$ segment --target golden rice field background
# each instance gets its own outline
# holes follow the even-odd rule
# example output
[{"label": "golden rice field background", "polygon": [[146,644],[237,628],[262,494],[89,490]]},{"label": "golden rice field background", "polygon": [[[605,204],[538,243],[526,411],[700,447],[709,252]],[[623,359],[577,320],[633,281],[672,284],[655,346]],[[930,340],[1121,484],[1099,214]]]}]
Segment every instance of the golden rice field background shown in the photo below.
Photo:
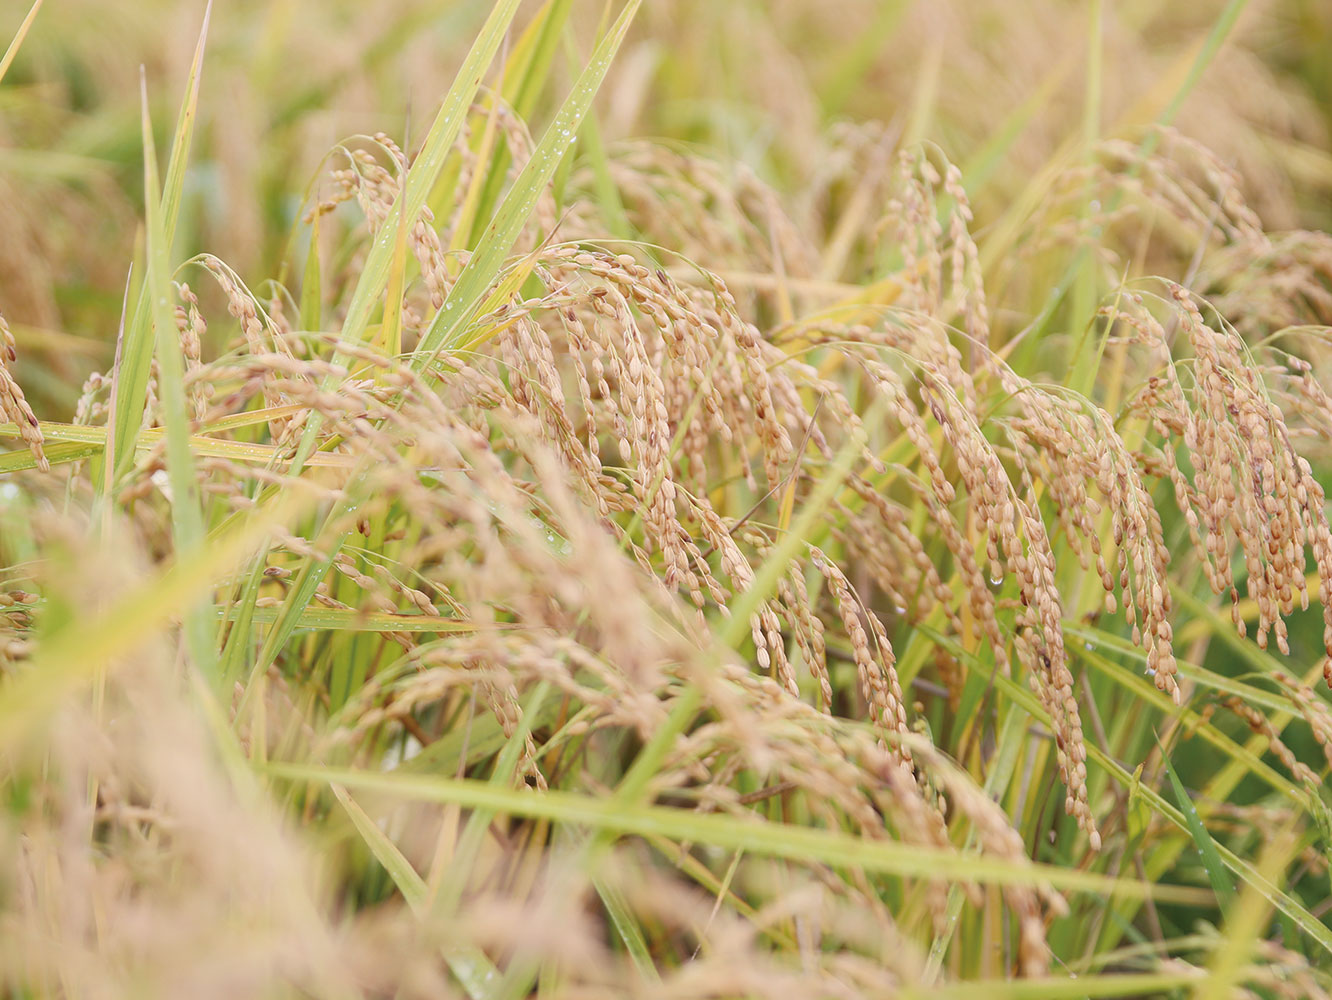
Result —
[{"label": "golden rice field background", "polygon": [[1332,351],[1332,8],[1317,0],[1199,2],[614,0],[13,2],[0,17],[0,759],[0,990],[12,997],[1326,997],[1332,988],[1332,599]]}]

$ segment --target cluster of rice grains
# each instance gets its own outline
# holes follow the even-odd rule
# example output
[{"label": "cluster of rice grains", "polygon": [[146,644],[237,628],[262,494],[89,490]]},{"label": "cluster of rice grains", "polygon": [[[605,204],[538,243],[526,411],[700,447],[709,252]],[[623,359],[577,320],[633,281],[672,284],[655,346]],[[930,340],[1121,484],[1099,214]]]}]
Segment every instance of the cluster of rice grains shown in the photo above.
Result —
[{"label": "cluster of rice grains", "polygon": [[[821,296],[818,241],[752,176],[735,185],[711,164],[635,145],[611,163],[635,225],[690,255],[658,258],[596,239],[604,229],[586,200],[559,219],[548,192],[522,242],[530,295],[493,296],[453,348],[418,358],[415,341],[443,307],[466,260],[467,199],[412,221],[406,237],[418,271],[402,302],[403,356],[298,327],[293,297],[274,282],[262,301],[219,259],[197,258],[241,333],[230,349],[209,358],[208,294],[179,283],[177,312],[194,430],[220,443],[197,458],[205,497],[241,513],[271,486],[313,491],[329,518],[312,538],[284,533],[270,549],[259,606],[282,605],[304,565],[330,564],[311,601],[329,609],[403,617],[403,628],[364,636],[297,637],[279,657],[274,672],[313,687],[335,722],[332,735],[298,734],[306,754],[372,759],[405,733],[425,747],[442,737],[476,693],[508,736],[522,730],[524,696],[544,683],[570,704],[558,741],[531,726],[518,772],[537,787],[562,779],[560,745],[616,731],[650,741],[689,682],[703,690],[709,713],[672,748],[651,786],[657,798],[748,816],[759,799],[741,790],[750,774],[819,824],[951,850],[964,823],[980,850],[1025,866],[1024,842],[1002,810],[920,733],[892,648],[920,626],[943,631],[936,686],[955,708],[968,670],[1025,676],[1048,714],[1070,816],[1100,850],[1079,695],[1065,642],[1064,548],[1102,587],[1098,613],[1123,613],[1158,690],[1181,702],[1172,635],[1171,556],[1158,503],[1172,488],[1209,584],[1232,599],[1242,634],[1241,589],[1256,603],[1257,641],[1287,650],[1286,616],[1308,603],[1307,552],[1321,581],[1332,579],[1332,547],[1321,488],[1295,443],[1303,432],[1328,428],[1332,410],[1308,362],[1292,354],[1280,372],[1260,366],[1240,336],[1176,283],[1157,296],[1129,290],[1102,309],[1105,327],[1145,377],[1117,416],[1084,397],[1025,378],[1003,360],[959,170],[923,153],[886,157],[884,135],[847,134],[846,173],[868,158],[891,197],[883,216],[837,232],[838,253],[892,266],[876,297],[778,322],[783,294]],[[339,218],[342,202],[357,201],[373,233],[383,227],[409,161],[393,140],[351,147],[311,216]],[[833,477],[828,504],[745,622],[757,676],[719,646],[720,624],[760,581],[799,509]],[[1046,969],[1045,926],[1065,905],[1057,894],[1014,886],[1004,893],[1018,925],[1014,955],[1025,974]],[[155,545],[167,521],[162,448],[148,452],[119,489]],[[2,363],[5,410],[40,457],[40,431]],[[864,878],[837,887],[890,929],[902,923]],[[299,478],[282,472],[316,413],[317,445]],[[78,422],[104,420],[107,378],[92,378]],[[924,887],[924,921],[944,927],[945,886]],[[501,120],[516,166],[531,144],[518,121]],[[359,682],[337,689],[328,663],[355,658]],[[1234,238],[1255,238],[1242,207],[1226,201]],[[1322,739],[1332,731],[1305,689],[1294,686]],[[354,286],[366,249],[361,245],[335,286]],[[461,137],[459,192],[478,165]],[[450,620],[431,633],[409,628],[412,614]],[[788,274],[792,284],[744,281],[756,272]],[[221,443],[267,447],[268,462]],[[840,659],[854,666],[853,683],[840,682]],[[826,177],[828,208],[839,179]]]},{"label": "cluster of rice grains", "polygon": [[4,316],[0,313],[0,413],[6,421],[16,425],[19,437],[31,452],[39,468],[48,472],[50,467],[43,450],[44,436],[38,421],[21,388],[9,368],[17,361],[16,342]]},{"label": "cluster of rice grains", "polygon": [[[1242,636],[1248,630],[1239,608],[1239,591],[1234,578],[1233,554],[1238,548],[1246,571],[1244,586],[1258,607],[1256,643],[1265,649],[1272,633],[1281,652],[1289,655],[1285,616],[1310,604],[1306,564],[1311,557],[1323,588],[1332,577],[1332,539],[1325,508],[1325,494],[1307,459],[1295,450],[1292,429],[1241,338],[1223,322],[1209,326],[1190,292],[1171,282],[1162,300],[1179,335],[1186,338],[1193,355],[1187,390],[1180,365],[1166,363],[1164,375],[1152,376],[1133,403],[1167,442],[1157,457],[1171,483],[1213,591],[1231,597],[1234,624]],[[1168,333],[1147,308],[1145,297],[1134,292],[1116,314],[1149,346],[1169,359]],[[1284,380],[1323,405],[1320,388],[1309,389],[1310,363],[1292,355]],[[1324,677],[1332,686],[1332,602],[1324,601]],[[1180,442],[1193,472],[1192,481],[1181,470],[1175,442]],[[1324,406],[1290,407],[1297,416],[1303,408],[1326,414]]]}]

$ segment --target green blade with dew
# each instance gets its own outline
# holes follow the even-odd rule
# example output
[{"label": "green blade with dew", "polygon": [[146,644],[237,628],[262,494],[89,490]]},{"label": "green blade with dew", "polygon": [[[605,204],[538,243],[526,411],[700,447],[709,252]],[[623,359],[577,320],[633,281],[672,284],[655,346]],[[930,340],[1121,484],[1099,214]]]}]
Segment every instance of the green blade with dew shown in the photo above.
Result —
[{"label": "green blade with dew", "polygon": [[592,193],[596,201],[603,224],[610,235],[627,239],[635,237],[638,233],[628,216],[611,171],[609,158],[599,128],[595,111],[589,111],[583,123],[580,134],[582,145],[582,160],[590,168],[593,180]]},{"label": "green blade with dew", "polygon": [[[571,0],[547,0],[515,44],[503,74],[501,93],[520,120],[529,121],[536,109],[538,100],[547,82],[556,48],[571,10]],[[489,218],[500,196],[512,159],[509,146],[505,142],[492,152],[490,168],[486,170],[475,208],[469,245],[483,238],[483,221]]]},{"label": "green blade with dew", "polygon": [[631,0],[598,46],[573,89],[497,211],[445,303],[423,335],[412,368],[422,372],[440,351],[458,347],[467,325],[493,285],[535,207],[540,194],[550,180],[574,138],[642,0]]},{"label": "green blade with dew", "polygon": [[[401,213],[394,228],[393,252],[391,257],[382,318],[378,334],[373,346],[383,356],[393,358],[401,354],[403,305],[407,279],[408,236],[411,225],[411,216]],[[405,190],[405,186],[398,196],[401,201]]]},{"label": "green blade with dew", "polygon": [[[45,445],[43,451],[49,467],[79,461],[102,453],[102,445],[70,442]],[[39,468],[39,464],[35,455],[25,449],[21,451],[12,451],[0,454],[0,475]],[[0,426],[0,436],[5,436],[7,426]]]},{"label": "green blade with dew", "polygon": [[[141,427],[154,348],[152,327],[154,311],[150,298],[149,282],[141,286],[131,324],[126,328],[123,349],[114,380],[112,411],[114,418],[112,454],[116,464],[114,472],[117,476],[128,470],[135,454],[134,442]],[[158,207],[158,238],[169,258],[177,229],[185,176],[196,121],[201,72],[211,12],[211,0],[205,11],[178,119],[164,184],[159,196],[153,195]]]},{"label": "green blade with dew", "polygon": [[[145,76],[141,76],[145,203],[147,219],[147,280],[144,286],[149,295],[151,320],[155,334],[162,418],[166,436],[166,471],[171,490],[171,521],[175,558],[183,562],[195,559],[204,541],[204,522],[201,499],[190,442],[190,427],[184,389],[184,359],[170,294],[170,237],[162,211]],[[216,655],[207,610],[203,605],[195,605],[184,614],[184,634],[194,666],[210,678],[216,677]]]},{"label": "green blade with dew", "polygon": [[1174,767],[1167,752],[1158,737],[1157,744],[1160,756],[1179,809],[1185,821],[1190,836],[1199,853],[1205,872],[1223,910],[1229,907],[1235,896],[1234,886],[1226,872],[1215,842],[1202,821]]},{"label": "green blade with dew", "polygon": [[428,891],[424,880],[392,841],[369,814],[361,807],[344,787],[336,783],[330,783],[329,788],[350,819],[357,832],[376,859],[389,875],[405,901],[414,912],[419,912],[426,900]]},{"label": "green blade with dew", "polygon": [[[405,217],[409,224],[419,217],[457,139],[482,79],[509,29],[522,0],[497,0],[446,94],[418,155],[407,172],[400,197],[395,200],[371,247],[352,293],[341,331],[341,340],[357,345],[364,341],[371,317],[383,298],[388,285],[394,255],[399,219]],[[310,414],[297,454],[296,466],[302,466],[313,449],[323,418],[316,412]],[[347,358],[337,357],[338,363],[346,363]],[[325,390],[332,387],[332,381],[326,381]]]},{"label": "green blade with dew", "polygon": [[342,329],[342,339],[352,343],[362,343],[370,318],[383,296],[388,283],[399,217],[405,213],[409,223],[419,216],[458,136],[480,84],[516,14],[521,0],[500,0],[492,10],[471,48],[443,101],[420,152],[407,173],[401,198],[396,200],[379,231],[354,290]]}]

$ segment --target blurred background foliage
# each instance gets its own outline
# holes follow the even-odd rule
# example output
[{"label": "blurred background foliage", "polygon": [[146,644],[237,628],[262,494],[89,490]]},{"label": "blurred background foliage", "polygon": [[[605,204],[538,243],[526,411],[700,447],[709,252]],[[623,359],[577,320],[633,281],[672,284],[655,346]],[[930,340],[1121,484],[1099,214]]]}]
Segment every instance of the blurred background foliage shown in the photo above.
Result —
[{"label": "blurred background foliage", "polygon": [[[829,132],[850,123],[880,122],[889,143],[932,142],[964,170],[979,239],[1019,200],[1032,178],[1076,156],[1085,126],[1086,5],[1055,0],[841,0],[830,4],[799,0],[673,0],[645,6],[598,99],[600,137],[609,145],[641,135],[681,142],[714,156],[724,172],[752,171],[795,203],[829,168]],[[142,65],[159,135],[171,129],[203,7],[175,0],[48,0],[0,93],[0,297],[20,339],[29,394],[46,415],[69,414],[82,373],[105,364],[114,333],[142,200],[138,107]],[[236,0],[214,10],[193,159],[179,233],[186,254],[207,248],[250,278],[279,274],[307,191],[332,145],[357,132],[421,136],[489,4],[411,0],[369,5],[349,0]],[[1246,196],[1268,231],[1332,225],[1332,69],[1326,56],[1332,33],[1332,7],[1321,0],[1250,2],[1204,74],[1170,118],[1181,134],[1200,140],[1240,174]],[[1163,115],[1226,4],[1218,0],[1165,4],[1138,1],[1105,5],[1098,137],[1130,137]],[[573,4],[558,81],[586,54],[603,15],[598,4]],[[12,2],[0,10],[0,36],[12,37],[28,6]],[[558,85],[548,88],[533,119],[544,120]]]}]

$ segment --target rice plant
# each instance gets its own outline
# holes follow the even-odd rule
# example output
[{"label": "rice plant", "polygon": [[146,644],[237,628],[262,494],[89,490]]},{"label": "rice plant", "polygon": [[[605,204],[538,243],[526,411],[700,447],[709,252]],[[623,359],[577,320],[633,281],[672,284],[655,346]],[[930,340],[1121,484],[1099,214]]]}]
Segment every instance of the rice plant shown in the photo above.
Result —
[{"label": "rice plant", "polygon": [[[1321,187],[1316,80],[1260,59],[1266,21],[1238,1],[1182,25],[1190,41],[1121,121],[1107,121],[1124,70],[1170,62],[1145,39],[1149,13],[1051,6],[1048,39],[1084,56],[1034,68],[1032,97],[1000,117],[967,100],[992,63],[980,13],[923,5],[749,5],[534,4],[401,5],[363,56],[359,84],[447,24],[449,72],[424,108],[331,140],[296,178],[297,126],[343,95],[328,76],[297,90],[273,47],[296,0],[270,12],[250,83],[275,122],[240,151],[208,72],[247,25],[242,12],[184,7],[199,35],[111,90],[135,167],[60,159],[76,125],[53,122],[47,156],[75,176],[32,181],[42,199],[3,209],[27,250],[0,292],[0,384],[0,964],[12,996],[849,997],[1326,996],[1332,986],[1327,775],[1332,765],[1332,540],[1325,487],[1332,469],[1332,241],[1299,201]],[[23,134],[51,52],[78,66],[85,37],[48,32],[81,5],[37,2],[19,22],[0,70],[0,130]],[[762,64],[730,94],[741,120],[697,114],[672,93],[707,59]],[[1249,148],[1262,124],[1232,92],[1234,65],[1287,112],[1287,146],[1309,152],[1303,174]],[[119,257],[57,238],[89,213],[123,237]],[[800,61],[799,41],[847,34],[841,68]],[[250,194],[246,226],[209,220],[208,201]],[[90,293],[68,306],[65,273],[96,250]],[[1032,29],[1022,5],[984,5],[1013,41]],[[778,98],[790,115],[770,137],[743,123]],[[168,116],[159,64],[179,62],[184,96]],[[902,84],[884,60],[915,45],[918,71]],[[1214,144],[1189,116],[1198,106],[1227,116]],[[869,92],[897,86],[911,98],[896,117]],[[1,196],[24,162],[0,150]],[[1073,80],[1084,90],[1080,108],[1054,99]]]}]

